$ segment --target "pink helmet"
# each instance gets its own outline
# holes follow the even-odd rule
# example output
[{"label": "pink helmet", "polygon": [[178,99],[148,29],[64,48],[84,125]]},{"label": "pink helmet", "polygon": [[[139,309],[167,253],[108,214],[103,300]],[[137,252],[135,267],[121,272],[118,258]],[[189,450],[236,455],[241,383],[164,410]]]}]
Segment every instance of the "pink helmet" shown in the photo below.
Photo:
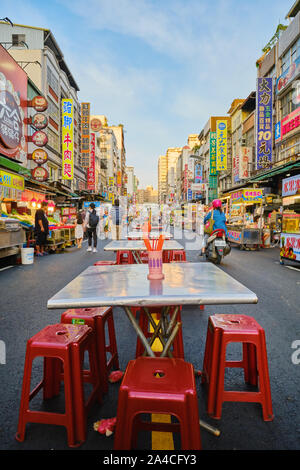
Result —
[{"label": "pink helmet", "polygon": [[215,208],[216,209],[222,207],[222,201],[220,199],[216,199],[212,201],[213,208]]}]

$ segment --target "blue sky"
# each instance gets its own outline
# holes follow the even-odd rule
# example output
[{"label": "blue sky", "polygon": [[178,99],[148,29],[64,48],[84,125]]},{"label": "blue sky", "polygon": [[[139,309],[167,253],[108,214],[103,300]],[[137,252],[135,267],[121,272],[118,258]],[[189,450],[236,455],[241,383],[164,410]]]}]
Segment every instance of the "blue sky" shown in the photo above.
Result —
[{"label": "blue sky", "polygon": [[43,2],[36,0],[16,0],[2,4],[1,17],[8,16],[12,22],[51,29],[64,55],[66,61],[80,89],[79,100],[91,102],[92,114],[106,114],[109,125],[124,123],[127,165],[133,165],[140,180],[140,188],[150,184],[157,188],[157,156],[164,154],[168,147],[186,146],[188,134],[199,133],[211,115],[226,115],[233,98],[245,98],[255,89],[256,71],[255,61],[262,55],[262,49],[272,37],[279,23],[287,24],[285,17],[294,0],[173,0],[50,0]]}]

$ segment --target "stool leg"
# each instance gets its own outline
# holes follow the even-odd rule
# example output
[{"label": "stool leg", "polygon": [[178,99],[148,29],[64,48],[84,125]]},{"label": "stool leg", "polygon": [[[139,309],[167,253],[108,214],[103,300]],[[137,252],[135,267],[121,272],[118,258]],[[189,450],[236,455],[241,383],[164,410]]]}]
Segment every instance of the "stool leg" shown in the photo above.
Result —
[{"label": "stool leg", "polygon": [[258,385],[257,361],[256,352],[256,348],[254,344],[252,343],[243,343],[244,371],[245,382],[250,384],[254,386]]},{"label": "stool leg", "polygon": [[116,338],[114,322],[113,313],[112,311],[110,314],[109,312],[108,323],[109,347],[108,350],[111,353],[112,357],[112,363],[116,369],[120,369],[119,362],[117,348]]},{"label": "stool leg", "polygon": [[217,373],[218,378],[216,382],[215,405],[213,417],[216,419],[220,419],[221,418],[223,398],[224,384],[225,374],[226,352],[227,343],[224,339],[224,336],[221,334],[219,353],[218,356],[219,362],[218,375]]},{"label": "stool leg", "polygon": [[260,330],[259,335],[259,350],[257,356],[258,369],[259,379],[259,383],[262,396],[262,400],[263,416],[264,421],[272,421],[274,418],[272,406],[271,392],[270,385],[268,366],[266,345],[265,336],[264,330]]},{"label": "stool leg", "polygon": [[23,442],[25,437],[25,433],[27,420],[26,417],[26,413],[29,408],[30,394],[31,377],[32,369],[32,362],[33,358],[32,357],[29,348],[28,344],[27,347],[25,358],[24,371],[22,388],[19,415],[18,427],[16,436],[15,436],[18,441]]}]

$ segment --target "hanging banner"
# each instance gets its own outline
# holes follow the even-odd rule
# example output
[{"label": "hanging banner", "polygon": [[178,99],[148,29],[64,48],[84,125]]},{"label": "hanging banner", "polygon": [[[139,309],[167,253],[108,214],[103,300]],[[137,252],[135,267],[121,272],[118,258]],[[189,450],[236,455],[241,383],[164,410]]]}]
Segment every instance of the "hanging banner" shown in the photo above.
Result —
[{"label": "hanging banner", "polygon": [[239,159],[239,178],[242,179],[247,179],[249,176],[248,163],[250,162],[251,154],[251,148],[249,147],[241,147],[241,151]]},{"label": "hanging banner", "polygon": [[203,172],[202,165],[197,163],[195,166],[195,183],[200,183],[202,182]]},{"label": "hanging banner", "polygon": [[272,78],[258,78],[257,81],[256,104],[256,168],[261,169],[269,167],[272,161],[272,137],[273,139],[272,131],[273,127],[272,122],[273,96],[273,86]]},{"label": "hanging banner", "polygon": [[73,145],[74,141],[73,120],[73,99],[63,99],[62,102],[62,178],[68,180],[73,180],[74,162],[74,154]]},{"label": "hanging banner", "polygon": [[215,132],[210,132],[210,175],[216,175],[217,173],[216,150],[216,141],[217,133]]},{"label": "hanging banner", "polygon": [[217,137],[216,135],[217,147],[216,153],[217,161],[217,171],[220,171],[227,170],[227,121],[225,120],[217,120],[216,125],[216,131]]},{"label": "hanging banner", "polygon": [[81,103],[81,166],[84,168],[89,168],[90,164],[90,103]]},{"label": "hanging banner", "polygon": [[90,136],[90,165],[88,169],[87,170],[87,190],[94,191],[95,191],[95,182],[96,184],[95,175],[95,133],[91,133]]}]

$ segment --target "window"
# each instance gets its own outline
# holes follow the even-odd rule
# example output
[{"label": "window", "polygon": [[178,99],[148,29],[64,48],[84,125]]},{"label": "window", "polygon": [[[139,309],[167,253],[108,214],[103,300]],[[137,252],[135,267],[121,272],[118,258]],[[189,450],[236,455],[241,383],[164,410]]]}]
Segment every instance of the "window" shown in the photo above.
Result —
[{"label": "window", "polygon": [[26,36],[25,38],[25,34],[12,34],[12,45],[15,46],[23,46],[25,42]]},{"label": "window", "polygon": [[58,152],[60,151],[59,144],[59,139],[58,135],[56,135],[48,126],[47,131],[48,141],[48,145]]},{"label": "window", "polygon": [[57,123],[59,123],[59,118],[60,118],[59,114],[59,110],[57,106],[50,100],[48,100],[48,107],[47,111],[49,116],[50,117]]},{"label": "window", "polygon": [[48,84],[57,95],[59,95],[59,82],[58,80],[48,65],[47,68],[47,80]]}]

